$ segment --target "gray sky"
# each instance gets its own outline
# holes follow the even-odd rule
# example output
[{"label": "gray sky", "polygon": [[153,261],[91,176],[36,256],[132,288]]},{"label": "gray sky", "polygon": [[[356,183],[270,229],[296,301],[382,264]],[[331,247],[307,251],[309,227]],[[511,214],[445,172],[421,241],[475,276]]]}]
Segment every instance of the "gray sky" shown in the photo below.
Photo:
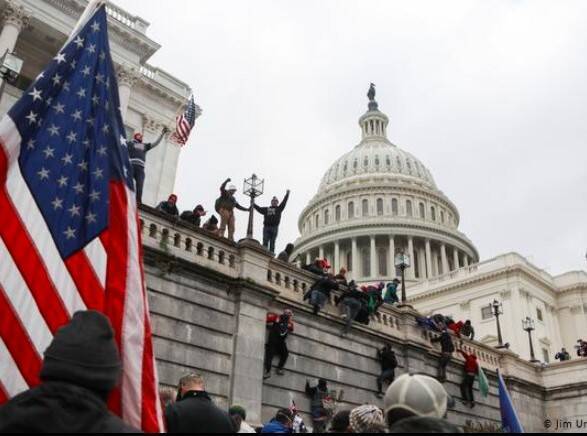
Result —
[{"label": "gray sky", "polygon": [[[483,259],[515,250],[552,274],[585,268],[587,244],[587,35],[587,1],[494,0],[436,1],[362,1],[325,0],[271,1],[117,0],[117,4],[153,23],[147,34],[163,46],[151,62],[192,85],[204,113],[187,148],[182,152],[176,186],[182,208],[187,209],[200,202],[212,211],[219,184],[228,175],[239,183],[254,172],[266,179],[267,194],[261,204],[290,187],[293,195],[281,226],[279,248],[298,237],[297,218],[317,189],[321,178],[333,162],[359,142],[358,118],[366,111],[368,83],[377,83],[380,108],[390,117],[389,138],[395,143],[416,156],[430,169],[438,185],[458,207],[462,217],[460,229],[475,243]],[[243,235],[247,216],[237,213],[238,236]]]}]

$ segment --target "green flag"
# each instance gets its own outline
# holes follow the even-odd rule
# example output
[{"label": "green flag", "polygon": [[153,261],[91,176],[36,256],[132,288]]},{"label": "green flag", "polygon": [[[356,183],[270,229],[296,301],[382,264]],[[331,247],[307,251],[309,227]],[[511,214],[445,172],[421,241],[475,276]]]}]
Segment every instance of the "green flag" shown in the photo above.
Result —
[{"label": "green flag", "polygon": [[487,398],[489,394],[489,383],[487,378],[485,374],[480,365],[479,366],[478,372],[479,384],[479,388],[481,395],[485,398]]}]

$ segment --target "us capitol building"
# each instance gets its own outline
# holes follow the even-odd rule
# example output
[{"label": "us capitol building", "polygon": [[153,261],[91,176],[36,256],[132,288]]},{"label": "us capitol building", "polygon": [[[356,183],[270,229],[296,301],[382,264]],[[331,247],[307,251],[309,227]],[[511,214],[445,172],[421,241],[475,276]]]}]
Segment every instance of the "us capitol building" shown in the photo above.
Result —
[{"label": "us capitol building", "polygon": [[563,346],[573,355],[576,342],[587,334],[587,273],[581,271],[571,272],[554,277],[529,262],[519,254],[511,253],[481,262],[476,246],[459,230],[460,215],[456,205],[438,188],[430,171],[420,160],[388,140],[389,117],[379,110],[373,86],[370,91],[368,110],[359,120],[362,140],[353,149],[334,162],[326,172],[317,193],[300,215],[299,222],[300,237],[296,243],[295,257],[308,264],[317,257],[329,259],[335,272],[344,267],[349,271],[349,276],[361,284],[392,280],[400,275],[395,266],[395,257],[402,252],[410,256],[412,266],[405,271],[409,301],[424,314],[440,313],[451,316],[456,320],[471,320],[476,329],[476,339],[488,345],[498,345],[497,324],[489,305],[496,300],[502,304],[501,328],[504,342],[524,358],[531,359],[530,345],[527,334],[522,328],[522,320],[533,319],[535,328],[533,343],[536,359],[548,364]]}]

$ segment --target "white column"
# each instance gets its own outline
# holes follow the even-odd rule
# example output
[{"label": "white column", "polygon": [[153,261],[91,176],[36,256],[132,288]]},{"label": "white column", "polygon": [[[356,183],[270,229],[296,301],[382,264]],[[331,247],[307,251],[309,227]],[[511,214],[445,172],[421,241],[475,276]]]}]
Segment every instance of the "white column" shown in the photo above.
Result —
[{"label": "white column", "polygon": [[442,273],[445,274],[449,273],[449,266],[445,244],[441,244],[441,255],[442,269]]},{"label": "white column", "polygon": [[388,259],[389,269],[390,267],[388,276],[393,277],[391,278],[396,277],[395,256],[395,239],[393,235],[390,235],[389,240],[389,257]]},{"label": "white column", "polygon": [[433,277],[432,270],[432,258],[431,247],[431,243],[429,239],[425,239],[426,260],[426,270],[427,278],[430,278],[429,279]]},{"label": "white column", "polygon": [[434,250],[432,250],[432,273],[434,277],[438,276],[439,275],[438,260],[438,252]]},{"label": "white column", "polygon": [[352,238],[352,267],[351,265],[352,273],[352,278],[356,280],[360,279],[359,278],[358,255],[357,238]]},{"label": "white column", "polygon": [[407,269],[407,279],[410,280],[415,280],[415,270],[413,262],[414,262],[414,247],[413,238],[409,236],[408,241],[408,254],[410,258],[411,266],[411,267]]},{"label": "white column", "polygon": [[[5,5],[5,9],[0,15],[0,19],[4,18],[4,24],[0,36],[0,58],[7,52],[14,52],[19,35],[28,22],[30,15],[25,11],[23,7],[17,4],[13,0],[8,0]],[[0,86],[2,85],[3,79],[0,79]]]},{"label": "white column", "polygon": [[319,257],[320,259],[324,259],[325,255],[325,253],[324,246],[320,246],[319,249]]},{"label": "white column", "polygon": [[310,265],[312,261],[311,257],[311,253],[309,251],[307,252],[306,253],[306,265]]},{"label": "white column", "polygon": [[454,267],[455,270],[461,269],[460,268],[459,252],[458,249],[456,247],[454,248],[453,249]]},{"label": "white column", "polygon": [[371,268],[370,274],[371,278],[376,278],[379,276],[378,267],[377,257],[376,244],[376,240],[375,236],[371,236],[370,241],[370,270]]},{"label": "white column", "polygon": [[120,102],[121,114],[124,121],[127,113],[131,95],[132,89],[140,77],[138,71],[134,67],[126,65],[121,65],[117,67],[118,79]]},{"label": "white column", "polygon": [[426,253],[424,248],[420,247],[418,250],[418,257],[420,276],[421,279],[427,279],[428,277],[426,271]]},{"label": "white column", "polygon": [[340,265],[340,245],[338,241],[337,240],[334,244],[334,256],[333,263],[334,273],[337,275],[341,268]]}]

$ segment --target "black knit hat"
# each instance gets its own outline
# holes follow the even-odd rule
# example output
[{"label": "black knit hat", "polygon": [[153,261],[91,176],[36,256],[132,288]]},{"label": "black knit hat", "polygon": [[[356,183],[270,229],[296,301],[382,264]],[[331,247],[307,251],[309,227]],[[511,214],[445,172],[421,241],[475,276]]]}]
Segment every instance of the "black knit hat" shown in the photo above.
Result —
[{"label": "black knit hat", "polygon": [[99,392],[109,392],[118,384],[121,370],[121,362],[114,337],[114,333],[108,318],[96,311],[76,312],[70,322],[58,330],[46,352],[40,376],[43,381],[64,381]]}]

